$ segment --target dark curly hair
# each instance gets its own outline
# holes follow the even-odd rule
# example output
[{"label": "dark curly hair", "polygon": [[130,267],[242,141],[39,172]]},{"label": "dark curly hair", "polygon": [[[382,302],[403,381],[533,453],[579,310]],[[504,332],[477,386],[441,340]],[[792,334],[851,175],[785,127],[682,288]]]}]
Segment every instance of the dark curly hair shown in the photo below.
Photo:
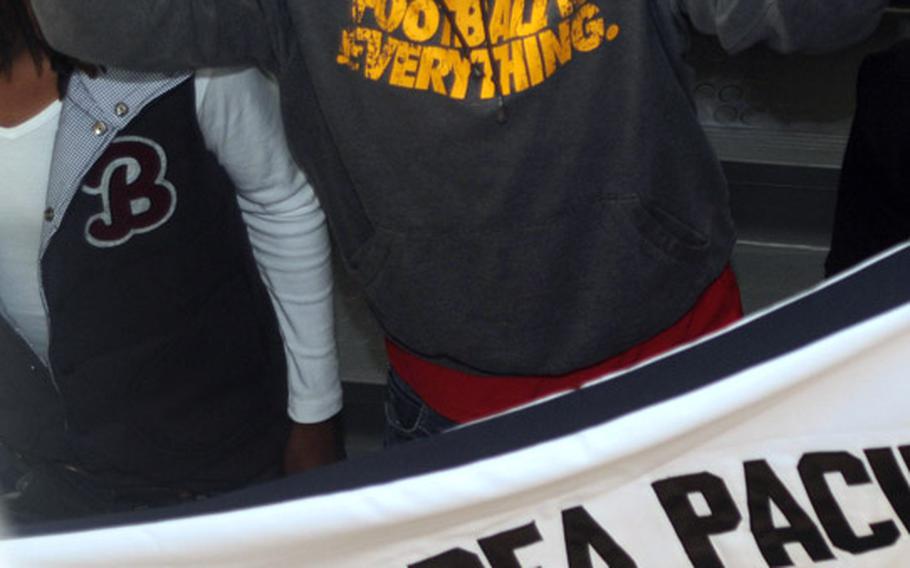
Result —
[{"label": "dark curly hair", "polygon": [[0,76],[11,77],[13,61],[24,52],[28,52],[38,68],[46,58],[49,62],[51,67],[58,77],[58,90],[61,97],[65,94],[69,80],[74,70],[79,69],[95,76],[99,68],[78,61],[54,50],[47,44],[33,20],[26,0],[0,0]]}]

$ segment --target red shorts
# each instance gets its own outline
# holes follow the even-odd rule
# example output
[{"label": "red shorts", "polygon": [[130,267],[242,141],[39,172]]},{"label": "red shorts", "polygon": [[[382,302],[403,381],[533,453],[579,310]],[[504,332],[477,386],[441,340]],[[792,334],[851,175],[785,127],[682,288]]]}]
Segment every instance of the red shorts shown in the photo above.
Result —
[{"label": "red shorts", "polygon": [[386,347],[390,364],[395,371],[431,409],[454,422],[462,423],[488,416],[558,392],[574,389],[595,378],[624,369],[724,327],[742,317],[742,310],[739,287],[732,269],[728,267],[702,294],[692,309],[672,326],[652,338],[598,364],[560,376],[487,376],[475,375],[436,364],[415,356],[387,340]]}]

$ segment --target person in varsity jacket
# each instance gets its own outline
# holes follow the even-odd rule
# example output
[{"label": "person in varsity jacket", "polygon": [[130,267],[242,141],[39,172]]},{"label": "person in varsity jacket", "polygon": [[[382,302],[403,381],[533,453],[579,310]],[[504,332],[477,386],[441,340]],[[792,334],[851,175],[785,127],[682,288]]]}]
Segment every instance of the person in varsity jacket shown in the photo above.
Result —
[{"label": "person in varsity jacket", "polygon": [[14,519],[23,522],[167,504],[230,490],[259,480],[333,461],[342,455],[334,418],[342,406],[332,319],[329,247],[323,214],[311,189],[284,146],[276,92],[259,71],[219,71],[175,76],[86,67],[47,48],[35,31],[23,0],[0,0],[0,307],[0,444],[22,478],[5,501]]},{"label": "person in varsity jacket", "polygon": [[390,419],[395,438],[436,431],[566,389],[714,329],[736,318],[740,310],[735,279],[728,267],[735,238],[726,185],[719,163],[698,123],[692,92],[692,74],[684,61],[690,27],[716,35],[731,53],[762,43],[781,51],[833,49],[859,40],[875,29],[887,0],[339,0],[327,3],[302,0],[31,0],[42,27],[55,47],[90,61],[150,70],[241,64],[261,66],[278,76],[290,149],[311,176],[346,264],[362,285],[370,305],[387,336],[392,373]]}]

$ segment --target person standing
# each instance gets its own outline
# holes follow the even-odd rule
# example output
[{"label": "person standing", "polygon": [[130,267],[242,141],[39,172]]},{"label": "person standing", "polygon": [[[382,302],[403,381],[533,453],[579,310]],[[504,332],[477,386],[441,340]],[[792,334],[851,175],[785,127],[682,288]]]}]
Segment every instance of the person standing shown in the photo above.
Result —
[{"label": "person standing", "polygon": [[341,456],[336,422],[341,402],[332,320],[329,244],[318,200],[285,148],[275,90],[258,71],[203,71],[193,75],[154,75],[86,65],[49,49],[35,30],[23,0],[0,0],[0,201],[0,359],[0,446],[21,477],[3,503],[15,522],[31,522],[175,503],[234,489],[260,480],[338,460]]},{"label": "person standing", "polygon": [[885,51],[868,56],[861,66],[858,79],[857,108],[842,169],[830,252],[826,260],[826,276],[831,277],[899,243],[910,239],[910,103],[910,41],[904,40]]},{"label": "person standing", "polygon": [[691,73],[684,61],[690,27],[716,35],[731,53],[762,43],[781,51],[833,49],[862,39],[876,28],[886,0],[631,0],[345,0],[323,4],[304,0],[137,0],[127,3],[110,0],[31,0],[42,26],[54,46],[90,61],[147,69],[173,69],[217,65],[254,64],[275,73],[280,85],[289,144],[296,159],[310,173],[346,265],[360,283],[389,343],[391,441],[428,434],[566,389],[722,326],[739,315],[739,295],[729,264],[735,237],[724,174],[696,118]]}]

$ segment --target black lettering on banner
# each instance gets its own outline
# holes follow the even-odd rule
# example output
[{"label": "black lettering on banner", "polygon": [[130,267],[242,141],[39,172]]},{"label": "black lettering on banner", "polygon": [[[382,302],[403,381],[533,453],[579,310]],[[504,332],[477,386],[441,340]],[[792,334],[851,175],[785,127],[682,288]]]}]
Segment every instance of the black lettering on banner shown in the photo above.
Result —
[{"label": "black lettering on banner", "polygon": [[569,568],[592,568],[591,547],[606,562],[609,568],[636,568],[636,564],[632,559],[601,526],[590,515],[584,507],[580,506],[563,511],[562,518],[567,558]]},{"label": "black lettering on banner", "polygon": [[898,448],[901,455],[906,466],[910,468],[910,445],[905,445]]},{"label": "black lettering on banner", "polygon": [[408,565],[408,568],[483,568],[483,564],[475,554],[461,548],[449,550],[436,556]]},{"label": "black lettering on banner", "polygon": [[897,526],[890,520],[870,524],[871,535],[861,537],[855,534],[825,479],[825,475],[829,473],[840,474],[848,485],[866,484],[872,482],[862,461],[847,452],[819,452],[804,455],[800,460],[798,469],[807,493],[815,511],[833,545],[840,549],[856,554],[892,545],[899,537]]},{"label": "black lettering on banner", "polygon": [[522,568],[515,554],[516,550],[541,541],[541,536],[535,522],[526,525],[477,540],[492,568]]},{"label": "black lettering on banner", "polygon": [[[888,448],[865,449],[865,453],[877,481],[895,512],[906,529],[910,532],[910,486],[900,467],[892,449]],[[905,463],[908,462],[908,453],[910,453],[910,446],[903,446],[899,448],[904,458]]]},{"label": "black lettering on banner", "polygon": [[[793,564],[783,545],[790,543],[799,543],[815,562],[833,559],[833,555],[815,524],[795,500],[765,460],[744,462],[744,470],[751,530],[761,553],[769,567],[792,566]],[[790,525],[785,527],[774,527],[771,506],[772,502],[779,509]]]},{"label": "black lettering on banner", "polygon": [[[735,530],[742,518],[729,491],[721,478],[706,472],[661,480],[651,484],[694,568],[725,568],[710,540],[711,536]],[[710,514],[706,516],[699,516],[694,509],[689,498],[689,494],[702,494],[710,510]]]}]

